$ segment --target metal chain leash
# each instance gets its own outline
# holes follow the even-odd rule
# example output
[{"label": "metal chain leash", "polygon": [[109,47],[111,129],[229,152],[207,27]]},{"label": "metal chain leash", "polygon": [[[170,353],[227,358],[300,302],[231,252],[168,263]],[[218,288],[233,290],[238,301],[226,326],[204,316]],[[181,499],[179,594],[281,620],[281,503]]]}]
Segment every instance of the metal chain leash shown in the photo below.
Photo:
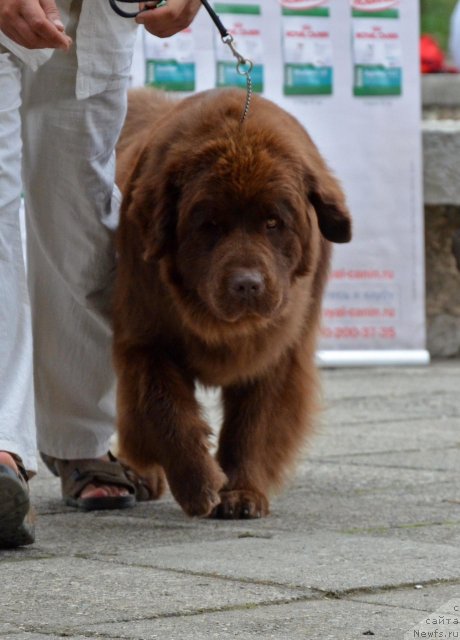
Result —
[{"label": "metal chain leash", "polygon": [[253,91],[251,74],[253,67],[253,62],[245,57],[236,49],[233,36],[227,30],[216,13],[207,0],[201,0],[202,5],[203,5],[219,31],[223,43],[227,45],[230,49],[237,62],[237,73],[242,76],[246,77],[247,92],[245,104],[242,116],[240,120],[241,125],[246,119],[249,112]]},{"label": "metal chain leash", "polygon": [[241,125],[246,119],[249,112],[253,91],[251,74],[253,67],[253,62],[240,54],[235,47],[233,36],[228,32],[222,38],[223,43],[227,45],[230,49],[237,62],[237,73],[242,76],[245,76],[247,88],[246,95],[246,99],[243,113],[240,119]]}]

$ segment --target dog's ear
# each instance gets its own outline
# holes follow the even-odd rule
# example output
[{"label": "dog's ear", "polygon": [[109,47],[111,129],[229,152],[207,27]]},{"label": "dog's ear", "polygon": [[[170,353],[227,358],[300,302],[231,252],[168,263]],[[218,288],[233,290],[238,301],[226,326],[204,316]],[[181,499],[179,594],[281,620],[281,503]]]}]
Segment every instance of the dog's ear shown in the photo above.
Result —
[{"label": "dog's ear", "polygon": [[319,228],[324,238],[334,243],[345,243],[351,241],[352,231],[352,222],[342,187],[332,173],[314,142],[306,130],[294,119],[290,120],[298,126],[293,128],[298,134],[295,142],[297,149],[301,148],[304,182],[304,186],[306,202],[311,204],[316,212]]},{"label": "dog's ear", "polygon": [[338,181],[331,172],[319,150],[309,134],[297,119],[290,115],[284,114],[280,117],[285,121],[289,142],[295,150],[300,163],[304,181],[304,188],[305,202],[314,208],[317,216],[319,228],[323,237],[331,242],[340,243],[350,242],[352,235],[352,220],[346,202],[344,193]]},{"label": "dog's ear", "polygon": [[[319,229],[323,237],[330,242],[345,243],[351,241],[352,231],[352,222],[343,191],[339,183],[333,176],[322,158],[315,148],[313,154],[313,163],[310,155],[309,164],[304,173],[305,181],[305,201],[312,206],[316,214]],[[305,234],[302,243],[302,258],[294,275],[303,275],[308,272],[311,266],[311,257],[307,240],[309,234]]]},{"label": "dog's ear", "polygon": [[177,217],[177,190],[175,183],[173,169],[160,159],[161,154],[153,152],[151,147],[147,144],[139,149],[133,159],[130,172],[122,187],[124,196],[122,201],[121,214],[128,222],[135,223],[138,228],[143,249],[142,257],[146,261],[157,259],[172,251],[175,241],[175,236]]},{"label": "dog's ear", "polygon": [[327,240],[337,243],[345,243],[350,241],[352,236],[352,220],[346,202],[343,190],[322,159],[319,163],[315,162],[315,170],[309,169],[306,180],[307,198],[315,210],[317,217],[320,231]]}]

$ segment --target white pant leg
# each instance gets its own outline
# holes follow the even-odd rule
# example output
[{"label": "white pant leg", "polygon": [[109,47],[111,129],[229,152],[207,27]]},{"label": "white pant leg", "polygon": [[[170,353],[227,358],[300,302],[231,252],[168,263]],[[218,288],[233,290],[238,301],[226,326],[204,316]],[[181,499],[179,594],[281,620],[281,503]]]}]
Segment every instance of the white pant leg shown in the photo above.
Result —
[{"label": "white pant leg", "polygon": [[36,471],[36,450],[35,421],[33,405],[32,350],[30,311],[25,278],[19,220],[21,188],[21,126],[19,110],[21,99],[21,64],[15,57],[0,46],[0,449],[12,452],[20,456],[26,468],[31,471]]},{"label": "white pant leg", "polygon": [[[75,99],[77,60],[74,49],[67,53],[56,51],[50,60],[36,72],[24,71],[23,113],[24,179],[27,214],[29,281],[33,318],[36,406],[39,450],[59,458],[87,458],[105,454],[114,428],[115,410],[114,377],[111,358],[110,296],[115,264],[112,234],[103,223],[110,217],[114,175],[114,148],[126,110],[126,87],[109,90],[81,101]],[[75,9],[66,31],[74,38],[78,14]],[[97,57],[93,63],[97,74]]]}]

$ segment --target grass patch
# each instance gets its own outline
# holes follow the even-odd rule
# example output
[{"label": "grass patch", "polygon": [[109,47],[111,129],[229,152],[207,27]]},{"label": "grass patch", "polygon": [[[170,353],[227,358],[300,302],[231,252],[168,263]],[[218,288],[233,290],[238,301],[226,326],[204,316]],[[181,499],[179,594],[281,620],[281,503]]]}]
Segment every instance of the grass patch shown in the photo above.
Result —
[{"label": "grass patch", "polygon": [[447,51],[450,25],[450,18],[457,0],[420,0],[421,10],[421,31],[435,37],[444,51]]}]

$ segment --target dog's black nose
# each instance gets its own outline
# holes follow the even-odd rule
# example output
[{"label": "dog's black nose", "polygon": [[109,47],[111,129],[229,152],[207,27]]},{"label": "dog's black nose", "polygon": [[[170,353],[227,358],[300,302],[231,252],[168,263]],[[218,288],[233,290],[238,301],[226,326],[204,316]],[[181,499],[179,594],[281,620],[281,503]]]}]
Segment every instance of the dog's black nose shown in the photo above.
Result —
[{"label": "dog's black nose", "polygon": [[248,269],[240,269],[234,272],[229,282],[229,290],[232,295],[242,299],[250,300],[258,297],[263,293],[265,286],[263,275],[258,270]]}]

